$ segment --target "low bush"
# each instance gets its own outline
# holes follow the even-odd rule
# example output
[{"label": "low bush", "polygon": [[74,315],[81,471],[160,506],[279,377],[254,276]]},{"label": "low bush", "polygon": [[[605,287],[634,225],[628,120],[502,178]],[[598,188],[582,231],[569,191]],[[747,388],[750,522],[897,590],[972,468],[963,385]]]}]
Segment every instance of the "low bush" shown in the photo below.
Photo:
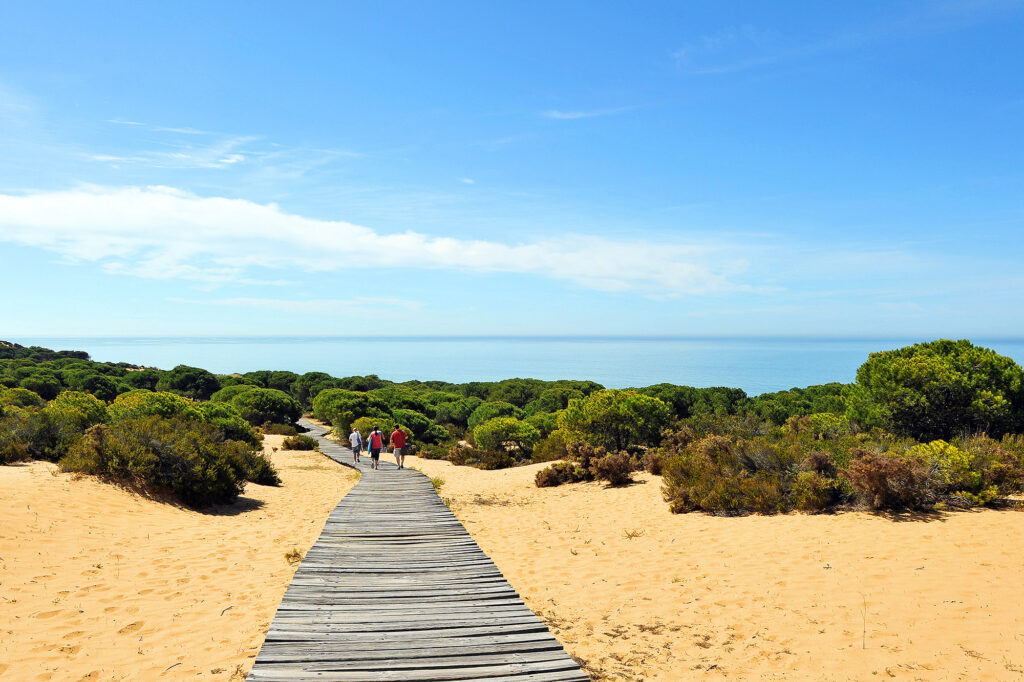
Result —
[{"label": "low bush", "polygon": [[878,453],[861,452],[856,454],[844,474],[861,500],[874,509],[895,509],[904,508],[919,509],[931,506],[936,502],[940,482],[936,468],[920,455],[890,452]]},{"label": "low bush", "polygon": [[39,410],[12,406],[5,408],[0,419],[0,464],[6,464],[30,459],[33,455],[32,444],[35,439],[38,428]]},{"label": "low bush", "polygon": [[656,475],[662,475],[664,465],[666,458],[664,454],[658,450],[648,450],[643,457],[643,468],[649,473]]},{"label": "low bush", "polygon": [[635,460],[627,453],[621,450],[620,452],[608,454],[594,461],[590,472],[594,479],[606,481],[613,486],[625,485],[633,481],[632,474],[636,469]]},{"label": "low bush", "polygon": [[504,452],[487,450],[470,447],[454,446],[449,449],[448,459],[452,464],[472,466],[487,470],[510,468],[518,463],[516,459],[508,453]]},{"label": "low bush", "polygon": [[548,467],[537,472],[535,476],[535,483],[537,487],[552,487],[567,483],[580,482],[589,479],[589,473],[570,461],[560,461],[555,463]]},{"label": "low bush", "polygon": [[282,448],[289,450],[316,450],[318,447],[318,441],[312,437],[304,435],[298,435],[285,438],[282,443]]},{"label": "low bush", "polygon": [[217,427],[223,440],[236,440],[255,446],[261,445],[263,439],[261,433],[251,426],[246,420],[242,419],[235,409],[228,403],[218,403],[208,402],[197,405],[205,421]]},{"label": "low bush", "polygon": [[254,470],[258,455],[252,447],[237,441],[219,441],[215,427],[200,422],[151,416],[121,420],[111,425],[96,425],[91,427],[59,462],[64,470],[88,473],[153,494],[169,494],[186,505],[194,507],[233,502],[243,490],[248,475],[257,476],[261,473]]}]

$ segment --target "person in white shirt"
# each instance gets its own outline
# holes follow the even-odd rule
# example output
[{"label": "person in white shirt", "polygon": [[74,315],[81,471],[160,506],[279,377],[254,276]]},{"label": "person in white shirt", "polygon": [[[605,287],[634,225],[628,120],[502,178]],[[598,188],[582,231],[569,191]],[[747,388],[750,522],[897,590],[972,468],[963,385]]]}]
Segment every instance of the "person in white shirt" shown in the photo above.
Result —
[{"label": "person in white shirt", "polygon": [[353,428],[353,430],[349,437],[351,447],[353,454],[353,461],[357,464],[360,460],[360,454],[362,447],[362,440],[361,435],[357,429]]}]

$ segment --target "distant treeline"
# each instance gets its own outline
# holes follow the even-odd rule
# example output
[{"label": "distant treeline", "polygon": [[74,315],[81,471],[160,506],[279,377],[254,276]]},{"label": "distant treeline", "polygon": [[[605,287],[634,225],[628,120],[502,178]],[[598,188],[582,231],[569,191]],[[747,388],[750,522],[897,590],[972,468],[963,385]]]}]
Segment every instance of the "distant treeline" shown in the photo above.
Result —
[{"label": "distant treeline", "polygon": [[[420,455],[486,468],[500,468],[528,462],[563,460],[538,475],[538,485],[598,479],[624,484],[641,466],[665,475],[665,495],[675,511],[778,512],[792,509],[817,510],[858,503],[874,507],[925,507],[935,504],[983,504],[1021,487],[1024,448],[1018,436],[1024,423],[1024,374],[1014,361],[965,341],[938,341],[870,355],[853,384],[834,383],[750,396],[740,389],[724,387],[700,388],[666,383],[614,391],[592,381],[516,379],[491,382],[389,381],[374,375],[337,378],[325,373],[264,370],[224,376],[182,365],[166,371],[127,364],[94,362],[82,351],[60,351],[0,342],[0,458],[10,461],[34,456],[62,462],[65,467],[106,474],[109,464],[93,464],[110,442],[123,442],[126,419],[172,419],[205,425],[216,450],[257,441],[256,427],[286,429],[304,412],[331,423],[342,438],[353,428],[406,429]],[[54,433],[55,406],[88,398],[104,407],[73,419],[58,438]],[[123,405],[144,405],[126,413]]]}]

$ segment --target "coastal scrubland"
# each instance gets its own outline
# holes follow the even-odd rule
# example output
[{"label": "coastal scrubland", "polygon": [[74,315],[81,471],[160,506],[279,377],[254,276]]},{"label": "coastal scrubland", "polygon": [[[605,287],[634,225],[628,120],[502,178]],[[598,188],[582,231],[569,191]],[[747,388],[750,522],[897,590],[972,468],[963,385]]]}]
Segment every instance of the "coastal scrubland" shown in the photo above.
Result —
[{"label": "coastal scrubland", "polygon": [[[596,679],[685,679],[699,675],[726,679],[1007,678],[1024,675],[1017,595],[1024,542],[1019,521],[1024,462],[1024,373],[1015,362],[965,341],[938,341],[868,356],[852,384],[835,383],[751,396],[736,388],[657,385],[615,390],[587,381],[391,382],[373,375],[346,377],[267,370],[226,376],[183,365],[170,370],[91,361],[85,353],[0,343],[0,455],[2,484],[13,496],[0,533],[1,595],[17,622],[0,634],[4,672],[66,678],[69,670],[86,675],[133,676],[142,664],[124,647],[130,637],[139,659],[152,653],[163,668],[228,679],[246,670],[294,567],[351,481],[316,452],[275,452],[287,437],[292,447],[311,447],[295,422],[302,413],[321,419],[343,443],[352,428],[404,429],[412,438],[413,460],[528,602]],[[207,633],[244,614],[237,625],[254,644],[241,647]],[[187,630],[204,633],[203,653],[194,663],[177,653],[194,646]],[[264,561],[259,585],[230,576]],[[227,581],[210,591],[215,572]]]},{"label": "coastal scrubland", "polygon": [[421,456],[490,470],[551,460],[535,477],[538,487],[601,479],[613,485],[626,485],[640,469],[664,476],[663,497],[674,512],[746,513],[813,512],[855,507],[889,510],[1000,505],[1024,486],[1024,371],[1012,360],[965,341],[940,340],[870,355],[851,384],[833,383],[753,396],[728,387],[699,388],[666,384],[617,390],[580,380],[545,381],[519,378],[493,382],[387,381],[374,375],[337,378],[321,372],[260,371],[221,376],[184,364],[167,371],[124,364],[91,362],[84,353],[0,344],[0,461],[47,459],[69,469],[168,495],[195,507],[234,500],[249,480],[273,485],[275,473],[257,452],[263,432],[290,433],[303,411],[330,423],[338,436],[379,426],[386,434],[399,427],[411,437],[411,450]]}]

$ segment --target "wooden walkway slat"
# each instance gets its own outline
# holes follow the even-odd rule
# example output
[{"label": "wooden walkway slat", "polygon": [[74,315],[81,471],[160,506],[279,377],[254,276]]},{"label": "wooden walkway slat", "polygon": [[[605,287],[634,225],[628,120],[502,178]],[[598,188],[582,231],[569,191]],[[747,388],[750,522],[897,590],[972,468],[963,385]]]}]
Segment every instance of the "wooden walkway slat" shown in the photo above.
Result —
[{"label": "wooden walkway slat", "polygon": [[281,603],[248,679],[257,682],[292,682],[303,680],[369,681],[375,680],[430,681],[486,680],[490,682],[581,682],[589,679],[521,598],[442,502],[427,477],[413,470],[399,470],[392,462],[382,462],[380,470],[369,470],[369,456],[355,466],[349,449],[324,438],[327,429],[303,421],[325,455],[362,471],[363,477],[331,513],[319,539],[303,559]]}]

